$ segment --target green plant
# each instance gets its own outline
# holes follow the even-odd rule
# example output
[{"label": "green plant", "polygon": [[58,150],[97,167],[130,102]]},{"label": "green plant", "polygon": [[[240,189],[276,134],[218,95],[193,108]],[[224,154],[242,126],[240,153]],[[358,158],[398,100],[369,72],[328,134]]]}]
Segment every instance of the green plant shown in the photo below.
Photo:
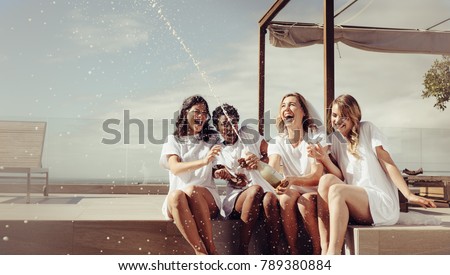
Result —
[{"label": "green plant", "polygon": [[435,60],[434,64],[430,68],[425,75],[423,84],[425,89],[422,92],[422,98],[436,97],[435,107],[442,111],[444,111],[446,107],[446,103],[450,100],[450,56],[443,56],[443,60]]}]

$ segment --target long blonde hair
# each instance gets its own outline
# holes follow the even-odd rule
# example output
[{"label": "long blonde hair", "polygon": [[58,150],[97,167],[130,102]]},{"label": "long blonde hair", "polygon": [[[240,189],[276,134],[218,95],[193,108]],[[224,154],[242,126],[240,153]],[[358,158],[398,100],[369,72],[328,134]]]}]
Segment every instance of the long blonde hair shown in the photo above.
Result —
[{"label": "long blonde hair", "polygon": [[298,101],[302,110],[303,110],[304,116],[302,122],[303,131],[306,132],[308,131],[308,125],[310,122],[311,124],[309,111],[307,107],[305,98],[300,94],[296,92],[292,93],[290,93],[285,95],[281,100],[279,107],[279,110],[278,115],[276,119],[276,126],[278,130],[279,133],[286,133],[286,127],[281,115],[281,107],[285,98],[289,97],[293,97],[297,98]]},{"label": "long blonde hair", "polygon": [[[345,94],[338,97],[332,102],[330,107],[337,105],[342,117],[346,117],[351,120],[353,126],[351,130],[348,134],[346,138],[349,140],[348,149],[351,154],[357,158],[360,158],[357,149],[359,143],[360,125],[361,118],[362,116],[360,107],[358,103],[354,97],[347,94]],[[330,123],[331,125],[331,118]]]}]

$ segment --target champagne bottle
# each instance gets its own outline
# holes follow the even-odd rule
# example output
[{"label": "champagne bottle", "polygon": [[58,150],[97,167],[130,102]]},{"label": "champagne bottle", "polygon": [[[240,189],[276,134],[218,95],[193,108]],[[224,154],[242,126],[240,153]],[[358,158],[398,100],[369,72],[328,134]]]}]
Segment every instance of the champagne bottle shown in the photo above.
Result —
[{"label": "champagne bottle", "polygon": [[265,180],[268,182],[275,188],[280,184],[283,179],[283,175],[278,172],[269,165],[268,164],[258,160],[257,169]]}]

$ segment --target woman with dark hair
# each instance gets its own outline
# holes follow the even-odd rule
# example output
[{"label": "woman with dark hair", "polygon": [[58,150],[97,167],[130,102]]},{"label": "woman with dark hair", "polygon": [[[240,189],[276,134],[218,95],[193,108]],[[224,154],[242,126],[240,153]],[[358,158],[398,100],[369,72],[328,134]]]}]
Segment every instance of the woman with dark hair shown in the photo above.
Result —
[{"label": "woman with dark hair", "polygon": [[240,234],[239,251],[240,254],[248,254],[249,244],[259,216],[262,209],[263,210],[267,231],[269,236],[268,241],[269,253],[274,254],[278,254],[279,236],[281,231],[281,227],[279,223],[279,210],[275,193],[273,188],[261,175],[256,169],[259,161],[267,162],[267,143],[258,132],[246,126],[239,128],[239,113],[233,106],[226,104],[217,107],[213,112],[213,124],[222,136],[222,147],[221,154],[218,156],[216,169],[213,176],[227,181],[227,190],[223,202],[223,208],[225,216],[230,219],[240,219],[242,223]]},{"label": "woman with dark hair", "polygon": [[183,236],[193,248],[196,254],[218,254],[213,239],[211,219],[219,214],[221,206],[220,198],[212,176],[212,163],[220,152],[220,146],[209,143],[209,122],[210,116],[207,102],[203,97],[196,95],[185,99],[176,122],[176,129],[173,135],[169,135],[166,142],[163,146],[160,161],[160,165],[169,170],[169,177],[170,185],[168,194],[163,204],[162,211],[166,218],[173,220]]},{"label": "woman with dark hair", "polygon": [[320,243],[318,226],[317,221],[317,187],[319,180],[323,173],[323,165],[308,158],[308,143],[306,138],[308,131],[308,125],[318,118],[312,118],[306,101],[304,97],[298,93],[289,93],[282,98],[280,105],[276,123],[279,134],[269,145],[268,153],[269,157],[269,163],[274,169],[283,173],[285,178],[277,189],[279,197],[283,227],[290,250],[291,255],[301,253],[298,247],[299,211],[303,220],[302,224],[306,230],[311,240],[313,254],[320,254]]},{"label": "woman with dark hair", "polygon": [[409,189],[400,172],[389,154],[385,139],[380,130],[373,123],[366,121],[361,121],[361,110],[356,100],[351,95],[340,95],[331,104],[330,125],[337,133],[332,136],[331,146],[322,147],[318,145],[310,148],[310,154],[323,164],[330,173],[321,177],[318,188],[318,205],[319,225],[322,250],[322,254],[341,254],[347,228],[349,221],[364,225],[391,225],[397,223],[400,215],[398,189],[410,202],[427,207],[437,207],[432,200],[414,195]]}]

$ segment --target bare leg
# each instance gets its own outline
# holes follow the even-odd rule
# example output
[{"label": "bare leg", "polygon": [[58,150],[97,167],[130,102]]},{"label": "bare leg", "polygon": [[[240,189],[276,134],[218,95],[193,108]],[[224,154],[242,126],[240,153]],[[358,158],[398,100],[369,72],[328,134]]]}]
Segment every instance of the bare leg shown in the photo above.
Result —
[{"label": "bare leg", "polygon": [[331,185],[339,183],[344,184],[340,179],[335,176],[331,174],[326,174],[320,178],[318,186],[318,196],[317,200],[318,212],[318,220],[319,230],[320,236],[321,250],[322,255],[326,255],[328,251],[329,241],[329,235],[330,225],[329,216],[328,193],[329,189]]},{"label": "bare leg", "polygon": [[290,254],[295,255],[299,254],[298,243],[297,244],[298,238],[298,214],[297,201],[300,195],[298,192],[289,189],[279,197],[280,202],[281,214],[283,226],[284,231],[289,248]]},{"label": "bare leg", "polygon": [[188,186],[185,191],[188,197],[188,203],[194,218],[196,224],[198,229],[198,233],[205,247],[208,254],[217,254],[217,251],[213,241],[213,237],[212,228],[211,218],[217,216],[219,210],[216,204],[212,195],[206,188],[197,186]]},{"label": "bare leg", "polygon": [[236,211],[241,214],[240,217],[243,223],[241,228],[240,237],[240,250],[241,254],[248,254],[248,248],[251,238],[254,229],[257,222],[261,206],[261,202],[264,194],[263,189],[258,185],[254,185],[240,193],[236,201],[235,208]]},{"label": "bare leg", "polygon": [[320,255],[321,250],[320,237],[318,225],[317,208],[317,193],[308,193],[302,194],[299,198],[297,202],[299,210],[301,214],[305,228],[311,240],[313,251],[312,251],[314,255]]},{"label": "bare leg", "polygon": [[266,227],[267,235],[269,236],[268,240],[269,246],[269,253],[273,255],[278,254],[278,246],[280,242],[280,237],[282,229],[281,224],[281,220],[280,211],[278,203],[278,199],[276,195],[270,192],[269,192],[264,195],[263,202],[264,216]]},{"label": "bare leg", "polygon": [[343,184],[336,184],[331,186],[330,185],[328,196],[328,203],[330,211],[330,240],[327,254],[332,255],[341,254],[343,246],[348,223],[350,215],[360,224],[372,224],[372,218],[370,213],[367,192],[361,187]]},{"label": "bare leg", "polygon": [[199,235],[197,226],[194,219],[188,203],[188,199],[186,195],[182,190],[176,190],[171,192],[168,196],[168,208],[169,216],[173,219],[176,226],[183,236],[191,246],[194,250],[196,254],[207,254],[207,251]]}]

